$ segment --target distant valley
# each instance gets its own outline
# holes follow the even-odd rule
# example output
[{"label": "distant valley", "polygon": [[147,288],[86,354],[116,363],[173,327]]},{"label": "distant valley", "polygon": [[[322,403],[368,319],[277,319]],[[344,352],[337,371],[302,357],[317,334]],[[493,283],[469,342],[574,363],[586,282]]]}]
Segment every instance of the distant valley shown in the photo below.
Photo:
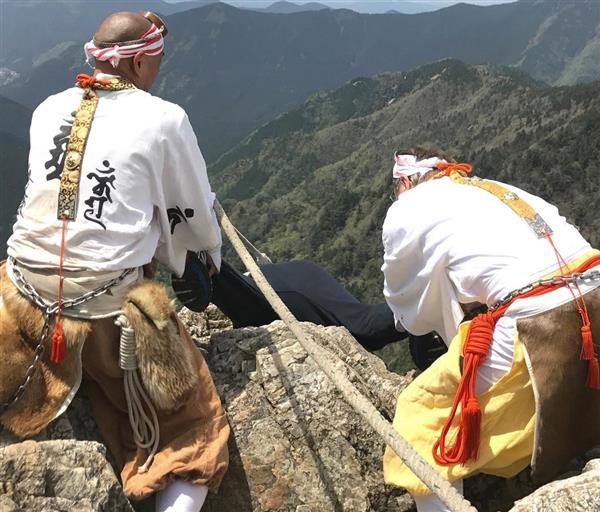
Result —
[{"label": "distant valley", "polygon": [[[259,203],[268,206],[271,219],[281,228],[256,225],[252,233],[280,257],[293,257],[301,247],[311,225],[330,225],[329,235],[342,236],[341,224],[359,200],[355,193],[339,194],[327,204],[328,215],[295,217],[286,211],[277,216],[279,202],[309,176],[322,176],[328,167],[351,154],[363,154],[365,164],[382,166],[397,138],[407,141],[424,140],[453,148],[482,165],[506,144],[515,160],[536,154],[527,172],[534,175],[547,165],[545,148],[551,134],[561,132],[564,138],[553,142],[564,160],[566,154],[579,165],[598,150],[580,121],[585,117],[594,131],[595,107],[587,112],[582,93],[591,105],[596,85],[552,89],[543,84],[584,84],[600,77],[600,2],[593,0],[537,0],[483,7],[462,4],[432,13],[371,15],[331,9],[282,14],[241,10],[225,4],[206,5],[204,0],[183,4],[168,4],[155,0],[151,7],[168,13],[169,32],[162,72],[153,92],[183,106],[189,114],[220,196],[226,199],[242,223],[244,210],[257,214]],[[83,71],[82,45],[107,8],[136,8],[132,0],[95,3],[87,13],[79,2],[52,1],[53,30],[35,30],[51,13],[48,2],[8,2],[2,5],[8,22],[7,50],[0,57],[0,106],[6,113],[0,131],[2,198],[0,228],[5,239],[20,199],[26,177],[27,125],[31,111],[46,96],[70,86],[76,73]],[[403,72],[448,57],[460,58],[463,62],[509,65],[489,96],[474,88],[473,69],[497,69],[492,67],[466,68],[465,77],[453,73],[453,87],[463,103],[419,92],[449,79],[411,82],[410,95],[398,77],[395,92],[384,89],[390,78],[404,76]],[[313,235],[304,256],[323,260],[335,271],[366,284],[376,278],[375,249],[361,249],[343,264],[334,261]],[[427,114],[435,105],[439,116],[450,116],[457,132],[433,127]],[[577,194],[572,201],[559,197],[589,233],[595,233],[593,223],[571,203],[581,201]],[[387,131],[373,123],[410,98],[411,111],[398,111],[396,121],[386,120]],[[368,125],[373,131],[358,131],[360,137],[335,136],[349,122]],[[573,104],[577,114],[569,117],[566,106],[554,112],[554,98]],[[365,297],[371,286],[350,283]],[[405,75],[416,76],[439,65],[432,64]],[[305,145],[303,137],[314,137],[316,146]],[[544,185],[543,193],[554,194],[554,185]],[[381,205],[371,220],[380,223]],[[489,123],[503,112],[496,127]],[[292,163],[296,171],[283,173]],[[359,189],[361,176],[353,177]],[[495,133],[503,126],[501,140]],[[501,173],[513,172],[504,165]],[[554,126],[548,133],[540,127]],[[304,228],[293,227],[302,221]]]},{"label": "distant valley", "polygon": [[[558,88],[543,86],[522,73],[507,68],[466,65],[453,59],[428,65],[407,73],[393,73],[353,80],[333,92],[314,95],[304,105],[263,126],[212,166],[211,181],[238,228],[275,260],[312,259],[324,264],[333,274],[342,278],[352,291],[366,300],[380,300],[382,285],[380,267],[382,263],[381,228],[390,199],[392,156],[396,149],[416,144],[432,144],[448,150],[460,160],[473,163],[476,175],[502,180],[522,187],[555,203],[595,246],[600,246],[600,173],[597,168],[600,157],[600,83]],[[479,215],[474,205],[473,215]]]},{"label": "distant valley", "polygon": [[[154,93],[183,105],[188,112],[208,161],[213,161],[254,129],[302,102],[317,91],[336,88],[352,78],[390,71],[406,70],[450,56],[471,64],[490,63],[514,66],[547,83],[563,85],[585,82],[600,78],[600,3],[596,0],[522,0],[515,3],[483,7],[461,4],[434,12],[413,15],[393,14],[371,15],[332,9],[284,14],[276,14],[237,9],[225,4],[214,4],[168,15],[167,20],[170,28],[162,73]],[[76,73],[87,69],[83,62],[82,45],[100,19],[101,12],[85,11],[80,3],[52,2],[54,12],[51,38],[46,29],[39,32],[19,29],[50,16],[48,8],[36,7],[35,2],[22,2],[20,9],[4,9],[10,32],[4,35],[8,45],[0,64],[0,85],[0,95],[32,108],[48,95],[70,86]],[[113,3],[127,7],[127,1],[101,3],[105,12]],[[33,56],[31,45],[40,51]]]}]

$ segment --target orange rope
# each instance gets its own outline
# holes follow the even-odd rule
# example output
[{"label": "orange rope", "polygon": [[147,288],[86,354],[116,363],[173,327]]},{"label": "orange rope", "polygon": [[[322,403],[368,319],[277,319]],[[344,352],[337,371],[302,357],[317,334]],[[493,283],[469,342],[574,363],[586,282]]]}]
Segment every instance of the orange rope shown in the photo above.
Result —
[{"label": "orange rope", "polygon": [[84,73],[81,73],[76,76],[76,80],[77,84],[83,88],[87,88],[92,87],[96,84],[99,84],[103,86],[109,86],[111,81],[97,79],[93,76],[88,75]]},{"label": "orange rope", "polygon": [[58,304],[56,320],[52,336],[51,352],[50,361],[57,363],[63,360],[65,353],[65,342],[64,333],[62,325],[62,305],[63,283],[63,268],[65,248],[65,237],[68,219],[67,215],[63,214],[60,252],[59,273],[58,298],[57,300]]},{"label": "orange rope", "polygon": [[[477,372],[487,356],[492,341],[495,324],[508,308],[516,299],[538,296],[553,291],[566,285],[562,280],[549,285],[537,287],[515,298],[491,312],[482,313],[474,318],[469,327],[463,349],[464,356],[463,371],[449,416],[443,426],[439,437],[433,445],[433,458],[439,465],[464,464],[469,460],[477,458],[480,439],[481,410],[475,394],[475,387]],[[598,360],[593,354],[593,343],[592,345],[592,357],[589,361],[588,374],[586,385],[593,389],[600,389],[600,380],[594,372],[593,368],[599,369]],[[459,404],[461,408],[457,435],[452,445],[447,445],[447,436],[457,413]],[[573,272],[582,272],[600,264],[600,255],[595,255],[584,262]],[[585,315],[584,324],[587,320],[587,328],[589,331],[589,319],[587,315],[587,311],[584,307]],[[591,341],[591,330],[589,335]],[[583,343],[587,342],[584,338]]]},{"label": "orange rope", "polygon": [[436,168],[444,172],[444,176],[449,176],[453,171],[457,171],[461,173],[470,173],[472,170],[472,165],[467,163],[445,162],[440,162],[436,164]]},{"label": "orange rope", "polygon": [[[595,354],[593,338],[591,330],[591,323],[586,303],[578,283],[566,284],[572,296],[582,320],[581,334],[582,344],[580,359],[588,361],[588,373],[586,381],[587,388],[596,389],[600,389],[600,368],[597,358]],[[555,253],[562,273],[563,265],[569,271],[568,265],[556,247],[550,233],[545,234]]]}]

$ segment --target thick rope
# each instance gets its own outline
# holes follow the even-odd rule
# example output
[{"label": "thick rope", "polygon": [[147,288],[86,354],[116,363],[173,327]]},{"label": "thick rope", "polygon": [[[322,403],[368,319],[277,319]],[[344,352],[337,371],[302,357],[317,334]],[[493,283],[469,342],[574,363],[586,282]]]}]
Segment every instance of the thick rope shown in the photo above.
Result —
[{"label": "thick rope", "polygon": [[[135,333],[125,315],[121,314],[114,323],[121,328],[119,362],[119,366],[124,372],[124,386],[129,419],[136,445],[142,450],[149,450],[149,454],[144,464],[138,468],[138,474],[146,473],[152,463],[154,457],[158,450],[160,435],[159,425],[157,415],[153,405],[146,393],[140,380],[137,371],[138,366],[135,351]],[[146,413],[146,408],[150,413],[151,419]]]},{"label": "thick rope", "polygon": [[423,483],[451,510],[455,512],[476,512],[475,508],[414,449],[392,426],[379,412],[356,388],[344,375],[337,371],[328,354],[315,342],[281,300],[272,288],[237,234],[236,230],[217,200],[215,200],[214,208],[223,230],[228,237],[237,253],[273,309],[297,338],[301,345],[338,389],[344,398],[368,423],[394,451]]},{"label": "thick rope", "polygon": [[245,244],[249,251],[249,252],[253,253],[255,258],[258,265],[268,264],[272,264],[272,260],[268,256],[267,254],[262,252],[249,241],[236,227],[232,225],[238,235]]}]

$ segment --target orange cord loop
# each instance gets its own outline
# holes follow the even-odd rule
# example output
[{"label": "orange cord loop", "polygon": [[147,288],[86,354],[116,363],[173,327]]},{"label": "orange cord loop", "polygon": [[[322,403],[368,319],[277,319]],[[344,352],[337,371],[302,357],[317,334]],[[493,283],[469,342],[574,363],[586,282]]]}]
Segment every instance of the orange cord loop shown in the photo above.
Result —
[{"label": "orange cord loop", "polygon": [[110,85],[110,82],[106,80],[101,80],[97,79],[93,76],[88,75],[84,73],[77,74],[76,80],[77,84],[84,88],[88,88],[92,87],[96,84],[99,84],[103,86],[107,86]]},{"label": "orange cord loop", "polygon": [[[464,357],[462,374],[454,399],[451,411],[443,426],[439,437],[433,445],[433,459],[440,465],[464,464],[469,460],[477,458],[480,438],[481,410],[474,392],[478,369],[485,360],[492,342],[495,324],[516,299],[538,296],[555,290],[564,286],[568,286],[578,307],[583,322],[582,331],[582,349],[581,360],[588,360],[588,372],[586,382],[587,388],[600,390],[600,365],[595,354],[590,322],[585,301],[577,283],[573,285],[577,290],[577,296],[568,284],[560,279],[547,286],[535,287],[494,310],[476,316],[469,326],[463,348]],[[555,250],[561,270],[566,267],[568,275],[585,271],[600,264],[600,255],[592,256],[572,272],[554,245],[550,235],[546,236]],[[458,412],[459,404],[462,410],[459,414],[458,431],[452,444],[447,446],[446,438]]]},{"label": "orange cord loop", "polygon": [[440,162],[436,164],[436,168],[444,172],[444,176],[449,176],[452,172],[456,171],[462,174],[469,174],[472,170],[472,165],[467,163],[445,162]]},{"label": "orange cord loop", "polygon": [[62,304],[63,282],[63,268],[65,248],[65,238],[68,219],[67,215],[63,213],[62,220],[61,242],[60,251],[58,297],[57,302],[58,302],[56,319],[52,337],[50,361],[57,363],[61,362],[64,358],[66,350],[64,331],[62,325]]}]

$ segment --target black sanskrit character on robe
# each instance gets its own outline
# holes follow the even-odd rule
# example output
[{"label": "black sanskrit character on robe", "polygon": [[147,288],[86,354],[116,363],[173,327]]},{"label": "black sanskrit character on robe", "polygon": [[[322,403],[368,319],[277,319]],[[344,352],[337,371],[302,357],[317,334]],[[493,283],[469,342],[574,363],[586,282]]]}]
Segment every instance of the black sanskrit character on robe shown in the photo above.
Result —
[{"label": "black sanskrit character on robe", "polygon": [[72,112],[71,117],[67,119],[63,119],[63,123],[59,128],[59,133],[53,137],[54,148],[49,151],[51,156],[49,160],[45,162],[45,167],[47,170],[54,169],[46,175],[47,182],[56,179],[60,179],[61,173],[63,169],[66,149],[70,137],[70,133],[76,112]]},{"label": "black sanskrit character on robe", "polygon": [[106,230],[106,226],[101,219],[105,202],[112,203],[111,190],[115,190],[115,183],[116,176],[114,175],[115,169],[111,167],[109,160],[102,161],[105,169],[96,169],[97,173],[91,172],[87,174],[87,178],[96,180],[97,184],[92,187],[92,195],[83,202],[90,208],[85,210],[84,215],[86,219],[99,225]]},{"label": "black sanskrit character on robe", "polygon": [[175,207],[167,209],[167,213],[170,225],[171,234],[174,235],[175,227],[182,222],[188,223],[188,218],[192,218],[194,215],[194,210],[191,208],[185,208],[182,212],[182,210],[179,206],[175,206]]}]

